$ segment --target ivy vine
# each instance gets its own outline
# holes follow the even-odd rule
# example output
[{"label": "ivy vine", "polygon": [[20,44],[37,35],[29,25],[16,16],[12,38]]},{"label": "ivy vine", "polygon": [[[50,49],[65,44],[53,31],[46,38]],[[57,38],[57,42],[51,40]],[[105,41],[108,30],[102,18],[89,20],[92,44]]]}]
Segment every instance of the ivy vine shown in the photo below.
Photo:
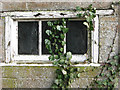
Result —
[{"label": "ivy vine", "polygon": [[[64,41],[66,33],[69,31],[69,28],[66,27],[66,22],[70,19],[63,19],[65,18],[54,21],[48,21],[47,23],[50,28],[50,30],[46,30],[46,34],[50,37],[47,39],[45,39],[45,43],[46,47],[51,55],[49,56],[49,60],[55,65],[58,67],[56,71],[56,78],[53,84],[52,83],[52,88],[68,88],[68,87],[72,82],[75,78],[79,78],[81,73],[79,69],[81,68],[74,67],[72,61],[71,63],[72,54],[73,53],[69,52],[64,53],[64,45],[67,43]],[[97,88],[101,88],[105,87],[108,88],[112,88],[116,87],[117,80],[117,76],[120,75],[120,64],[118,63],[119,57],[120,56],[114,56],[113,59],[109,60],[102,66],[100,74],[97,76],[96,77],[93,83],[91,83],[91,86],[93,86]],[[81,18],[85,18],[86,20],[86,22],[84,22],[84,25],[86,25],[89,31],[95,30],[94,29],[94,23],[93,19],[95,18],[96,14],[96,9],[91,7],[93,6],[91,5],[90,4],[88,8],[84,8],[76,7],[75,12],[81,12],[77,14],[77,17]],[[83,11],[85,12],[82,12]]]},{"label": "ivy vine", "polygon": [[[49,60],[52,61],[53,65],[55,65],[59,68],[56,71],[56,78],[52,86],[52,88],[68,88],[68,87],[72,82],[75,78],[79,78],[80,76],[79,68],[73,66],[72,61],[71,63],[72,54],[73,53],[69,52],[64,53],[64,46],[66,43],[64,39],[66,34],[69,30],[66,26],[66,21],[70,19],[64,19],[65,18],[54,21],[48,21],[47,23],[50,28],[51,28],[50,30],[46,30],[46,34],[50,37],[47,39],[45,39],[45,43],[46,47],[51,55],[49,56]],[[93,20],[95,17],[96,9],[91,7],[93,6],[91,5],[90,4],[88,8],[84,8],[76,7],[75,12],[80,12],[78,15],[77,13],[77,17],[81,18],[85,18],[86,20],[87,21],[83,23],[87,26],[88,30],[94,30],[93,21]],[[84,11],[83,13],[81,12]]]},{"label": "ivy vine", "polygon": [[110,59],[106,62],[105,61],[104,65],[102,65],[100,74],[95,77],[95,79],[91,84],[91,86],[98,88],[107,88],[111,89],[116,88],[116,87],[118,83],[118,76],[120,76],[120,66],[119,59],[119,55],[115,55],[114,57]]},{"label": "ivy vine", "polygon": [[[71,63],[72,54],[73,53],[69,52],[64,53],[64,45],[66,44],[65,40],[65,36],[66,34],[69,30],[70,29],[66,27],[66,22],[70,19],[66,19],[62,18],[55,21],[48,21],[47,23],[50,28],[49,30],[46,30],[46,34],[50,37],[46,39],[45,38],[45,43],[46,47],[48,50],[50,54],[49,59],[52,63],[58,67],[56,70],[56,78],[52,85],[52,88],[68,88],[68,87],[72,82],[75,78],[79,78],[81,73],[79,69],[81,68],[74,67],[72,61]],[[105,63],[106,64],[102,66],[101,73],[95,78],[94,83],[91,84],[91,86],[97,85],[95,86],[98,87],[106,87],[111,88],[115,87],[116,83],[117,82],[114,82],[117,76],[117,74],[120,70],[120,64],[117,63],[118,59],[118,56],[114,56],[114,58]],[[88,8],[84,8],[76,7],[75,12],[80,12],[77,15],[78,18],[85,18],[86,20],[86,22],[84,22],[84,25],[86,25],[88,30],[90,31],[94,30],[94,20],[93,20],[96,16],[96,9],[91,6],[93,5],[89,5]],[[106,79],[99,80],[100,77],[104,77]],[[106,71],[110,71],[109,72],[105,73]]]}]

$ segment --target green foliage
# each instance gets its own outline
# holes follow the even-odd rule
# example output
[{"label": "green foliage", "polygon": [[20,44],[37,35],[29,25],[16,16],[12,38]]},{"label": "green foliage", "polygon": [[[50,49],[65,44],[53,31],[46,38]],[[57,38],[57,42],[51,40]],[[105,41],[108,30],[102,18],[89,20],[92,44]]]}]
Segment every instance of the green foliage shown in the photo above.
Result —
[{"label": "green foliage", "polygon": [[[81,18],[82,17],[86,19],[86,24],[85,25],[87,25],[87,26],[89,30],[94,30],[94,27],[93,27],[94,25],[93,25],[93,19],[96,17],[96,14],[95,13],[96,13],[96,9],[95,8],[92,8],[92,4],[91,5],[90,4],[88,8],[80,8],[80,7],[76,7],[76,11],[78,12],[79,11],[81,12],[81,11],[84,11],[84,13],[80,13],[76,15]],[[88,25],[87,24],[88,24]]]},{"label": "green foliage", "polygon": [[115,88],[118,82],[117,78],[118,78],[120,70],[120,64],[118,64],[119,62],[119,55],[114,56],[110,61],[109,59],[102,67],[101,73],[97,76],[96,75],[96,80],[95,78],[94,82],[91,83],[91,86],[93,86],[97,88],[102,88],[100,87],[104,88],[108,88],[112,89]]},{"label": "green foliage", "polygon": [[[65,18],[61,19],[60,19],[53,22],[47,22],[48,26],[52,27],[51,28],[51,30],[46,30],[46,34],[50,37],[47,39],[45,39],[45,43],[46,47],[50,53],[51,55],[50,57],[49,55],[49,60],[52,61],[53,65],[59,66],[58,67],[58,69],[56,71],[56,78],[52,86],[52,88],[66,88],[72,83],[73,79],[81,77],[80,76],[79,69],[77,67],[73,67],[72,62],[71,64],[72,54],[71,52],[64,53],[64,45],[67,43],[64,41],[66,33],[70,30],[67,28],[66,27],[66,21],[69,19],[63,19]],[[81,13],[81,12],[77,15],[80,19],[82,17],[86,18],[86,22],[83,23],[88,27],[88,30],[93,30],[93,19],[94,19],[96,15],[95,14],[96,10],[94,8],[93,9],[91,4],[88,8],[84,9],[85,8],[76,7],[76,11],[78,12],[80,11],[84,11],[84,13]]]}]

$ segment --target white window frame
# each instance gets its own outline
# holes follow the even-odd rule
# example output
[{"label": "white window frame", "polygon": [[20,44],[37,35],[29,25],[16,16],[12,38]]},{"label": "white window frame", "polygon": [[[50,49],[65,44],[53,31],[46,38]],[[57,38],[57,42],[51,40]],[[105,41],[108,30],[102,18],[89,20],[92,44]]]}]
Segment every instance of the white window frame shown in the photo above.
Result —
[{"label": "white window frame", "polygon": [[[36,21],[34,20],[39,20],[39,37],[40,35],[39,43],[41,43],[41,20],[48,19],[53,18],[51,19],[58,18],[76,18],[77,12],[75,13],[76,12],[64,11],[39,11],[34,12],[7,12],[2,15],[5,16],[5,48],[6,58],[5,62],[7,63],[11,62],[24,61],[28,61],[32,62],[37,61],[41,61],[46,62],[44,61],[49,61],[48,58],[49,55],[41,55],[40,51],[39,51],[39,52],[40,55],[18,55],[18,21],[24,20],[23,21],[27,20],[27,21],[31,20]],[[103,12],[99,10],[100,11],[97,11],[95,19],[94,18],[95,24],[94,31],[92,31],[92,46],[91,55],[92,57],[91,62],[94,63],[98,63],[99,47],[98,43],[99,39],[99,21],[98,14],[102,13],[101,14],[102,16]],[[82,55],[73,55],[72,60],[73,62],[76,61],[86,60],[88,56],[89,55],[86,54]],[[103,14],[111,14],[114,12],[110,10],[106,13],[106,12]],[[39,44],[39,50],[40,50],[41,50],[41,44]],[[65,15],[61,15],[62,12]]]}]

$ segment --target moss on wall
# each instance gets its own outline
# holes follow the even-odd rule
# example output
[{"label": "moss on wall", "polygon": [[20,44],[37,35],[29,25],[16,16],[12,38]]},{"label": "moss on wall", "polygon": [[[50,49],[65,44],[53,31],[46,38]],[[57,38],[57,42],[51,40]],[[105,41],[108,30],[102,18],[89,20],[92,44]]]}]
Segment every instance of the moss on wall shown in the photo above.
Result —
[{"label": "moss on wall", "polygon": [[[48,66],[42,66],[44,67],[36,66],[3,66],[2,69],[3,87],[4,88],[27,88],[25,87],[32,88],[37,88],[35,87],[40,88],[47,87],[49,88],[53,82],[53,81],[55,78],[55,71],[57,68],[58,67]],[[78,79],[87,78],[85,79],[86,81],[84,82],[87,82],[88,78],[92,78],[96,76],[99,72],[100,71],[100,67],[94,67],[90,66],[92,67],[78,67],[81,73],[80,78]],[[72,83],[78,83],[78,80],[76,80]],[[85,86],[84,87],[88,84],[87,83],[83,85]]]}]

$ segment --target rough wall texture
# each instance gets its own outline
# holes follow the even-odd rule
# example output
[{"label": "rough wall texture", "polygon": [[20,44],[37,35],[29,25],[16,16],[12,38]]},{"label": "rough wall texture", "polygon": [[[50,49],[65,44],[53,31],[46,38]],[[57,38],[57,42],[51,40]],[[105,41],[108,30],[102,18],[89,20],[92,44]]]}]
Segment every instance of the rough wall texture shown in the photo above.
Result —
[{"label": "rough wall texture", "polygon": [[[34,67],[24,66],[20,67],[14,66],[13,67],[9,66],[7,67],[2,67],[2,83],[3,81],[2,85],[4,85],[1,87],[8,88],[49,88],[52,84],[55,78],[55,71],[57,67],[40,67],[32,66]],[[70,87],[73,88],[79,87],[80,88],[84,88],[91,83],[93,79],[99,72],[99,68],[94,69],[94,67],[79,67],[81,70],[82,71],[84,70],[83,74],[82,72],[79,79],[74,80],[74,81],[71,85]]]},{"label": "rough wall texture", "polygon": [[[5,88],[49,88],[51,85],[55,77],[55,73],[54,72],[56,68],[57,67],[42,67],[38,66],[32,67],[28,66],[24,67],[25,66],[20,67],[14,66],[3,66],[1,72],[2,70],[2,87]],[[117,54],[120,50],[120,46],[118,46],[120,42],[120,39],[118,42],[120,31],[118,31],[118,23],[118,19],[120,23],[120,17],[118,13],[118,8],[116,5],[115,9],[115,13],[113,15],[103,16],[99,16],[99,39],[100,37],[99,43],[100,47],[99,58],[99,62],[103,62],[107,61],[108,57],[110,57]],[[0,9],[1,13],[4,11],[13,11],[40,10],[66,10],[75,8],[77,6],[86,7],[90,4],[91,4],[98,9],[107,9],[111,8],[111,3],[113,2],[97,2],[93,1],[95,2],[41,2],[43,3],[37,2],[0,2]],[[79,68],[84,69],[88,71],[88,72],[81,73],[81,77],[73,82],[70,87],[74,87],[85,88],[87,85],[91,84],[90,83],[93,79],[98,73],[99,69],[97,69],[93,71],[92,70],[93,67],[81,67]],[[0,21],[0,62],[3,62],[5,57],[4,50],[4,23],[4,18],[1,18]]]}]

